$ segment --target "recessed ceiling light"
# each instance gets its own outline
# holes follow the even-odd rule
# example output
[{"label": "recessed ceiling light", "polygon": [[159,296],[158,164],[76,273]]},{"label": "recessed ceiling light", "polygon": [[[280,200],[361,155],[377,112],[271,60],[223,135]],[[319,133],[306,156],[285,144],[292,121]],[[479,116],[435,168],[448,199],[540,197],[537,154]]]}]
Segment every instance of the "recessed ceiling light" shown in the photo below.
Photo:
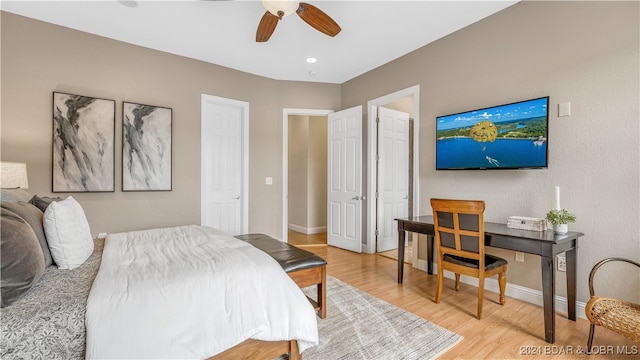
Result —
[{"label": "recessed ceiling light", "polygon": [[317,59],[313,57],[310,57],[306,59],[306,62],[311,63],[316,63],[317,61]]}]

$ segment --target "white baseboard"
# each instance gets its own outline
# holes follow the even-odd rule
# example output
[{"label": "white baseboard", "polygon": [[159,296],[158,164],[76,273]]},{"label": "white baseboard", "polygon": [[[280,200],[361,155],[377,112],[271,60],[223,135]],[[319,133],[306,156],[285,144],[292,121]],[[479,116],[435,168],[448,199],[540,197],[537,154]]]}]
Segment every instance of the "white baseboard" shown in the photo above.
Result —
[{"label": "white baseboard", "polygon": [[316,227],[309,228],[293,224],[288,224],[288,229],[291,230],[305,234],[309,235],[312,234],[316,234],[328,231],[326,226]]},{"label": "white baseboard", "polygon": [[327,232],[327,226],[319,226],[321,227],[316,227],[308,228],[308,230],[307,234],[316,234],[320,233]]},{"label": "white baseboard", "polygon": [[[514,284],[507,283],[506,291],[506,296],[510,297],[536,305],[543,307],[543,295],[541,291]],[[568,313],[568,303],[567,298],[555,295],[555,306],[556,312]],[[485,289],[499,294],[499,285],[497,279],[489,278],[485,280]],[[586,319],[585,310],[586,303],[578,301],[576,301],[576,317]],[[478,285],[478,279],[462,275],[460,282],[477,287]],[[420,258],[414,267],[426,272],[426,260]],[[455,279],[454,273],[445,270],[445,277],[451,279]],[[434,275],[437,274],[437,264],[433,264],[433,269]]]},{"label": "white baseboard", "polygon": [[291,230],[301,233],[307,234],[306,233],[307,229],[308,228],[297,225],[289,223],[288,225],[288,229]]}]

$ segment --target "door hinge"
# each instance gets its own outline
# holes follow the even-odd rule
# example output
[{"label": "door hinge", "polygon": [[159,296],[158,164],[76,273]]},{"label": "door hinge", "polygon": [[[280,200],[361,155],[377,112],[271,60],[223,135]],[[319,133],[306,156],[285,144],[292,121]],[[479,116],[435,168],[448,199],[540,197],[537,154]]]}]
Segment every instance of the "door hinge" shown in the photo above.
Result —
[{"label": "door hinge", "polygon": [[376,123],[379,123],[380,121],[379,117],[376,117]]},{"label": "door hinge", "polygon": [[379,197],[379,193],[377,191],[375,194],[375,198],[378,198]]},{"label": "door hinge", "polygon": [[378,237],[379,233],[379,232],[376,228],[375,232],[375,236]]}]

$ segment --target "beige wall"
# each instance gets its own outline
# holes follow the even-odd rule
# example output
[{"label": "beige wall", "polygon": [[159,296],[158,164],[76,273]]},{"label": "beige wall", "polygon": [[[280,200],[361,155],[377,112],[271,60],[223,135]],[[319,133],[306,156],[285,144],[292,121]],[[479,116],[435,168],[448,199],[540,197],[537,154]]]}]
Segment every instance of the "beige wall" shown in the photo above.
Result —
[{"label": "beige wall", "polygon": [[[200,222],[200,155],[199,150],[200,94],[206,93],[250,102],[250,230],[280,237],[282,220],[282,108],[340,109],[358,105],[366,106],[367,101],[415,85],[420,84],[420,112],[417,127],[420,134],[419,168],[421,213],[429,213],[428,200],[432,196],[486,199],[488,221],[506,222],[508,215],[543,216],[553,204],[554,185],[562,187],[562,205],[577,214],[579,220],[569,228],[586,233],[580,242],[578,265],[578,300],[587,301],[587,274],[595,262],[607,256],[625,256],[640,260],[640,156],[639,105],[639,4],[635,2],[541,2],[525,1],[341,85],[276,81],[185,58],[118,42],[2,12],[1,25],[1,115],[1,159],[28,162],[31,192],[46,195],[51,191],[51,92],[62,91],[116,100],[116,191],[112,193],[74,194],[85,207],[93,233],[129,230]],[[546,95],[551,97],[549,169],[520,171],[470,171],[438,172],[434,171],[435,116]],[[125,100],[172,107],[174,112],[173,192],[121,193],[119,185],[121,177],[121,102]],[[512,252],[493,250],[510,261],[508,282],[540,289],[539,257],[526,256],[524,263],[516,263]],[[622,292],[639,302],[640,278],[624,279],[610,275],[605,290]],[[559,102],[572,102],[572,117],[557,118],[556,106]],[[558,272],[559,294],[564,294],[564,274]],[[266,176],[273,177],[274,185],[264,185]]]},{"label": "beige wall", "polygon": [[383,108],[384,107],[394,110],[403,112],[408,113],[410,118],[414,119],[414,115],[413,111],[414,111],[413,97],[406,97],[388,104],[383,105]]},{"label": "beige wall", "polygon": [[289,149],[288,156],[288,222],[290,229],[298,231],[308,228],[308,203],[309,149],[308,145],[309,135],[309,116],[297,115],[289,115],[288,138],[288,145]]},{"label": "beige wall", "polygon": [[316,233],[326,229],[327,207],[327,116],[313,116],[289,115],[288,140],[289,151],[288,158],[288,222],[291,229],[308,233]]},{"label": "beige wall", "polygon": [[[430,197],[477,198],[487,201],[486,220],[505,223],[509,215],[542,217],[553,205],[554,185],[562,188],[562,206],[576,213],[578,222],[570,225],[570,230],[583,232],[578,255],[578,300],[588,300],[588,273],[597,260],[610,256],[623,256],[640,260],[640,198],[639,77],[639,2],[526,2],[518,4],[346,83],[342,87],[342,107],[347,108],[416,84],[420,85],[419,129],[420,133],[420,213],[431,213],[428,203]],[[547,95],[550,95],[549,166],[548,170],[498,171],[435,171],[435,116]],[[513,251],[490,250],[509,260],[508,282],[540,290],[540,262],[538,256],[526,255],[524,263],[515,262]],[[605,281],[605,290],[620,291],[631,299],[640,300],[640,277],[619,281],[620,274]],[[557,103],[571,102],[572,113],[570,117],[557,118]],[[565,293],[564,273],[557,273],[559,295]]]},{"label": "beige wall", "polygon": [[328,120],[326,116],[309,116],[309,165],[308,186],[309,190],[308,197],[308,225],[314,232],[318,232],[327,226],[327,144]]},{"label": "beige wall", "polygon": [[[307,108],[340,109],[340,85],[281,81],[269,79],[190,59],[124,43],[2,12],[1,25],[1,159],[26,162],[29,173],[30,192],[41,195],[51,195],[52,91],[58,91],[116,100],[116,141],[115,167],[116,191],[111,193],[72,193],[85,209],[93,233],[123,231],[200,222],[200,94],[207,94],[250,102],[249,230],[280,237],[282,220],[282,108]],[[173,109],[173,190],[169,192],[121,192],[121,126],[122,100],[169,107]],[[265,177],[273,177],[273,185],[265,185]]]}]

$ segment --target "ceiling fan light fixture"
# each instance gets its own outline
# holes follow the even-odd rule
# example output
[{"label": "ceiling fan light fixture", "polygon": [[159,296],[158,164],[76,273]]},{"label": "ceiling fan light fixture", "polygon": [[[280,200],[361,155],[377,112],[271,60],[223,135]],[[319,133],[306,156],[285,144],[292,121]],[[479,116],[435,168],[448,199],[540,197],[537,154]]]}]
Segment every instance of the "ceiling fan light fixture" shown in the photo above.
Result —
[{"label": "ceiling fan light fixture", "polygon": [[293,13],[298,9],[299,5],[299,1],[287,0],[262,0],[263,5],[267,11],[276,16],[280,18],[287,16]]},{"label": "ceiling fan light fixture", "polygon": [[256,33],[256,42],[264,42],[268,41],[282,18],[295,12],[302,20],[315,29],[329,36],[333,37],[337,35],[341,30],[340,26],[329,16],[321,10],[314,6],[308,3],[290,0],[262,0],[263,5],[267,11],[263,15],[258,25]]}]

